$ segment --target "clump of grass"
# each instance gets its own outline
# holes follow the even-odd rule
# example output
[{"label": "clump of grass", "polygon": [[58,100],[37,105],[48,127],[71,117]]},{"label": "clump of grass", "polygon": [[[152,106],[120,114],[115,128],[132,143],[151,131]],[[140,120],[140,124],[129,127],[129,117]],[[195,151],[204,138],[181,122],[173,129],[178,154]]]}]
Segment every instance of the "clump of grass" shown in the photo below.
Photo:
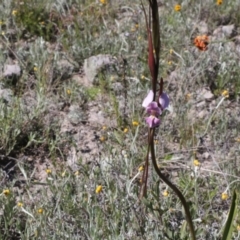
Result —
[{"label": "clump of grass", "polygon": [[45,40],[50,41],[55,41],[59,30],[58,27],[60,20],[61,19],[56,19],[52,18],[51,13],[47,8],[46,10],[46,2],[42,2],[38,1],[34,2],[26,0],[17,5],[16,5],[14,10],[12,12],[16,24],[19,28],[23,28],[22,37],[27,38],[29,38],[33,36],[40,36],[44,38]]}]

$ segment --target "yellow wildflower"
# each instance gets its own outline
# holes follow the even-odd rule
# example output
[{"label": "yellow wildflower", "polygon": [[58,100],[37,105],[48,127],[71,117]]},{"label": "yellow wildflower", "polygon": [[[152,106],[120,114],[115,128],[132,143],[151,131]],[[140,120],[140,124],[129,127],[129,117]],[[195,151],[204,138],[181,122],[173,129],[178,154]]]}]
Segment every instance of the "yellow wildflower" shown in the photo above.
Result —
[{"label": "yellow wildflower", "polygon": [[102,128],[102,130],[106,130],[108,128],[104,125]]},{"label": "yellow wildflower", "polygon": [[128,132],[128,128],[124,128],[123,132],[126,133]]},{"label": "yellow wildflower", "polygon": [[168,65],[172,65],[172,61],[168,61]]},{"label": "yellow wildflower", "polygon": [[104,142],[106,140],[104,136],[102,136],[99,138],[101,142]]},{"label": "yellow wildflower", "polygon": [[46,173],[49,174],[53,173],[52,172],[52,170],[50,169],[46,169]]},{"label": "yellow wildflower", "polygon": [[3,192],[4,195],[6,196],[10,195],[10,190],[8,189],[4,189]]},{"label": "yellow wildflower", "polygon": [[132,125],[135,126],[139,126],[139,122],[135,121],[132,121]]},{"label": "yellow wildflower", "polygon": [[34,72],[38,71],[38,68],[36,66],[33,68]]},{"label": "yellow wildflower", "polygon": [[188,101],[191,97],[191,94],[189,93],[185,95],[185,99]]},{"label": "yellow wildflower", "polygon": [[223,92],[222,90],[222,96],[226,98],[230,97],[229,96],[229,94],[228,90],[224,90]]},{"label": "yellow wildflower", "polygon": [[169,192],[166,190],[161,194],[165,197],[169,196]]},{"label": "yellow wildflower", "polygon": [[71,90],[70,89],[66,89],[68,90],[66,91],[69,96],[71,94]]},{"label": "yellow wildflower", "polygon": [[138,169],[139,173],[140,172],[144,170],[144,166],[140,166]]},{"label": "yellow wildflower", "polygon": [[223,2],[223,0],[217,0],[216,4],[219,5],[221,5]]},{"label": "yellow wildflower", "polygon": [[77,171],[73,174],[76,176],[78,176],[79,175],[79,171]]},{"label": "yellow wildflower", "polygon": [[101,4],[107,4],[107,0],[99,0]]},{"label": "yellow wildflower", "polygon": [[223,192],[221,196],[222,200],[227,200],[229,196],[228,195],[226,192]]},{"label": "yellow wildflower", "polygon": [[96,188],[95,192],[98,194],[102,191],[102,186],[100,185],[99,184]]},{"label": "yellow wildflower", "polygon": [[196,167],[200,166],[200,162],[196,159],[193,161],[194,166],[196,166]]},{"label": "yellow wildflower", "polygon": [[43,208],[40,208],[36,211],[40,214],[44,213],[43,212]]},{"label": "yellow wildflower", "polygon": [[13,10],[12,13],[13,16],[16,16],[17,14],[17,10]]},{"label": "yellow wildflower", "polygon": [[173,53],[173,49],[170,49],[169,52],[171,55]]},{"label": "yellow wildflower", "polygon": [[237,231],[240,231],[240,224],[238,224],[237,227]]},{"label": "yellow wildflower", "polygon": [[174,8],[174,10],[178,12],[179,11],[181,10],[181,5],[177,4],[176,4]]},{"label": "yellow wildflower", "polygon": [[23,207],[23,203],[22,202],[18,202],[17,205],[19,208]]}]

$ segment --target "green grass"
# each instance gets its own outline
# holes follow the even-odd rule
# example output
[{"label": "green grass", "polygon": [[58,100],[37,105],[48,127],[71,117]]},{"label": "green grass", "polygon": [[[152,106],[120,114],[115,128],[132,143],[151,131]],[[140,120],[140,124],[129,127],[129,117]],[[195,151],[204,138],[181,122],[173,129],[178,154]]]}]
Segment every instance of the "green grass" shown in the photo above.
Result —
[{"label": "green grass", "polygon": [[[181,203],[171,190],[159,180],[150,164],[148,185],[148,196],[139,201],[142,171],[137,170],[143,165],[147,149],[147,127],[144,120],[145,116],[141,104],[150,86],[150,77],[147,61],[147,38],[144,15],[139,0],[109,1],[104,5],[92,0],[50,1],[24,0],[5,0],[0,3],[0,65],[18,63],[22,69],[21,76],[11,78],[0,75],[0,193],[0,239],[137,239],[190,239],[189,233]],[[183,193],[189,204],[198,239],[221,239],[229,210],[233,191],[239,187],[239,132],[239,91],[240,87],[239,54],[235,37],[240,35],[240,6],[238,0],[225,1],[219,6],[212,0],[197,1],[193,0],[183,1],[181,11],[174,11],[175,1],[169,0],[159,6],[161,37],[160,75],[164,78],[165,91],[170,95],[173,112],[165,114],[156,136],[156,158],[161,169]],[[74,75],[79,75],[85,59],[100,54],[110,54],[116,58],[116,64],[101,68],[93,84],[86,86],[74,80]],[[202,34],[200,27],[203,21],[207,24],[210,43],[207,51],[201,52],[193,45],[193,38]],[[213,37],[213,33],[221,24],[226,25],[234,24],[235,28],[230,36]],[[233,239],[240,239],[239,202],[237,198],[236,218],[232,223]],[[206,101],[202,93],[205,88],[212,93],[212,99]],[[222,90],[229,90],[229,98],[222,99]],[[200,166],[194,166],[194,159],[199,159]],[[102,191],[95,193],[98,185],[102,185]],[[221,199],[225,191],[229,198]],[[140,124],[133,126],[132,121],[136,121]],[[62,66],[61,61],[69,64]],[[169,194],[164,196],[166,190]]]}]

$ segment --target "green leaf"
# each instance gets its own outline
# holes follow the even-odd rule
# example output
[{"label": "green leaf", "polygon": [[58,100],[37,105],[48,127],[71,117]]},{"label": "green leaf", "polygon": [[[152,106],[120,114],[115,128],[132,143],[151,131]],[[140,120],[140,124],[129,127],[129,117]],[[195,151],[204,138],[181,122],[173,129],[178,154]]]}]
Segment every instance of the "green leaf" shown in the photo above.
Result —
[{"label": "green leaf", "polygon": [[231,240],[232,238],[233,226],[233,222],[237,212],[237,194],[235,189],[234,191],[232,201],[228,217],[223,233],[222,240]]}]

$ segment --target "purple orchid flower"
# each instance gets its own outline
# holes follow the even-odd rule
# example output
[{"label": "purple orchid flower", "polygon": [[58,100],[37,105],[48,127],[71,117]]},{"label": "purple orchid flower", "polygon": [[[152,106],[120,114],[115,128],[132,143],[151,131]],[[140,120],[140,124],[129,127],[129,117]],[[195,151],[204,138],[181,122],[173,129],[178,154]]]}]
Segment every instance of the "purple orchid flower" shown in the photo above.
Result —
[{"label": "purple orchid flower", "polygon": [[150,128],[156,127],[160,125],[160,119],[158,118],[162,111],[161,110],[158,106],[157,102],[152,102],[147,106],[146,110],[147,112],[150,116],[146,118],[146,122]]},{"label": "purple orchid flower", "polygon": [[[154,95],[152,90],[150,90],[147,96],[144,100],[142,104],[143,107],[146,108],[146,111],[150,116],[146,118],[146,122],[150,128],[156,127],[160,125],[160,119],[158,118],[162,113],[169,105],[169,96],[165,93],[163,92],[159,98],[159,103],[153,101],[153,97]],[[158,106],[160,103],[160,107]]]},{"label": "purple orchid flower", "polygon": [[[162,110],[162,111],[166,109],[167,108],[168,108],[170,100],[169,101],[169,97],[168,94],[167,94],[163,92],[162,93],[159,98],[159,103]],[[153,102],[153,97],[154,95],[152,90],[150,90],[147,96],[144,100],[142,104],[143,107],[146,108],[147,108],[150,103]]]},{"label": "purple orchid flower", "polygon": [[157,102],[152,102],[147,106],[146,111],[147,113],[154,116],[158,117],[161,113],[162,112],[160,108],[158,106]]}]

